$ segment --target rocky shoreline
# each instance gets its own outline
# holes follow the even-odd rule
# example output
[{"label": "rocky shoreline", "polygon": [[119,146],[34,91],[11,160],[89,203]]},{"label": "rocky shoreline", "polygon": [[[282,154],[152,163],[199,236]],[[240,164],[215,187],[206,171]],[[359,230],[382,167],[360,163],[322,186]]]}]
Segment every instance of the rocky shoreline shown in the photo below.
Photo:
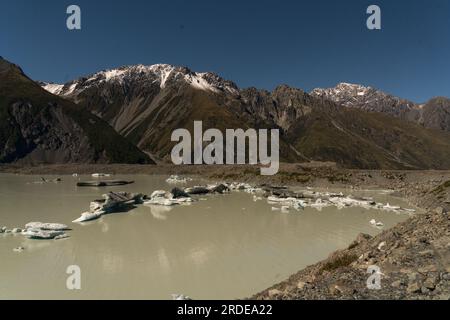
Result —
[{"label": "rocky shoreline", "polygon": [[[27,174],[82,174],[101,171],[116,174],[179,174],[197,175],[203,178],[219,181],[240,181],[256,184],[261,183],[328,188],[369,189],[373,188],[390,190],[393,194],[404,198],[411,204],[424,209],[425,213],[414,215],[406,221],[374,237],[362,234],[346,249],[332,253],[329,258],[306,268],[295,274],[285,281],[255,295],[250,299],[450,299],[450,213],[450,171],[400,171],[378,170],[352,170],[340,169],[331,164],[283,164],[278,175],[270,177],[260,176],[258,167],[242,166],[189,166],[176,167],[168,165],[158,166],[136,166],[118,165],[94,166],[84,165],[44,166],[36,167],[0,166],[0,172]],[[368,280],[375,265],[379,270],[380,289],[368,289]]]},{"label": "rocky shoreline", "polygon": [[[450,300],[450,178],[446,172],[391,172],[385,171],[378,173],[390,182],[381,183],[382,179],[378,180],[378,187],[392,189],[412,203],[424,209],[426,213],[416,215],[388,230],[374,237],[362,234],[346,249],[333,252],[327,259],[308,267],[293,275],[285,281],[255,295],[250,299],[265,300],[281,299],[285,300],[312,299],[389,299],[423,299]],[[374,269],[379,277],[379,287],[369,289]]]}]

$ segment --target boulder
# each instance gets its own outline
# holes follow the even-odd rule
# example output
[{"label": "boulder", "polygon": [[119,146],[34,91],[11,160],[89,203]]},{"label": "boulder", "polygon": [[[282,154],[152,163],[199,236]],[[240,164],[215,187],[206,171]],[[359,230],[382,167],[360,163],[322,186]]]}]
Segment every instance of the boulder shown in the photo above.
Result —
[{"label": "boulder", "polygon": [[367,241],[373,238],[372,237],[372,236],[368,234],[363,233],[359,233],[356,239],[356,240],[358,243],[359,244]]},{"label": "boulder", "polygon": [[276,289],[272,289],[268,291],[268,294],[270,298],[274,298],[281,295],[283,293],[280,290]]},{"label": "boulder", "polygon": [[303,290],[306,285],[306,283],[302,281],[299,281],[297,284],[297,289],[302,290]]},{"label": "boulder", "polygon": [[377,247],[379,251],[383,251],[383,249],[386,245],[386,242],[382,241],[384,242],[379,243],[378,247]]},{"label": "boulder", "polygon": [[435,277],[429,277],[424,281],[423,286],[426,288],[430,290],[434,290],[436,286],[437,282],[437,278]]},{"label": "boulder", "polygon": [[409,284],[406,290],[407,292],[407,293],[411,294],[412,293],[416,293],[421,291],[421,287],[419,283],[418,282],[414,282],[410,284]]},{"label": "boulder", "polygon": [[392,281],[391,286],[395,288],[399,288],[403,285],[403,281],[401,280],[397,280],[393,282]]}]

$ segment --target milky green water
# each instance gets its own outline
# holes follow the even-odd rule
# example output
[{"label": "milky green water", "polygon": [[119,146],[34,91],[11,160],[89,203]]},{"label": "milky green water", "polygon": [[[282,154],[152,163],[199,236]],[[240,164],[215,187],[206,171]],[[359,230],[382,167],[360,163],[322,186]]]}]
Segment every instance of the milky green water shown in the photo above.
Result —
[{"label": "milky green water", "polygon": [[[135,184],[121,187],[101,188],[76,188],[77,180],[92,180],[92,177],[79,177],[63,176],[60,183],[34,184],[40,177],[0,174],[0,226],[20,227],[31,221],[66,223],[72,228],[69,239],[43,241],[26,239],[22,235],[0,234],[0,299],[171,299],[171,293],[182,293],[196,299],[230,299],[247,297],[279,282],[306,266],[325,258],[334,250],[346,247],[361,232],[374,235],[381,232],[368,223],[372,218],[382,222],[388,228],[406,219],[408,215],[358,208],[326,208],[321,211],[306,209],[298,213],[283,213],[271,210],[271,206],[265,201],[254,202],[252,195],[241,192],[224,195],[204,196],[205,200],[199,201],[190,206],[181,206],[170,208],[140,206],[126,213],[111,214],[83,225],[70,223],[86,210],[90,202],[109,190],[147,193],[160,189],[170,190],[173,186],[165,182],[166,176],[120,175],[112,178],[117,179],[136,180]],[[81,267],[81,290],[67,290],[67,268],[70,264]],[[401,200],[372,190],[371,195],[381,202],[408,206]],[[12,250],[19,246],[26,248],[21,254]]]}]

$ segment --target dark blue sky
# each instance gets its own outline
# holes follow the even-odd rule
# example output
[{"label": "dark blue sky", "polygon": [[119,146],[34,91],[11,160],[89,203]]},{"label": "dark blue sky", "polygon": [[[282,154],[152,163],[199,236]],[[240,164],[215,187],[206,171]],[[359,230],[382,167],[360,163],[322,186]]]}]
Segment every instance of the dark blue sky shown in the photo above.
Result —
[{"label": "dark blue sky", "polygon": [[[421,102],[438,95],[450,96],[450,0],[341,0],[277,0],[224,0],[129,0],[125,1],[45,0],[0,0],[0,55],[20,65],[33,79],[57,82],[63,82],[104,69],[123,65],[165,63],[187,66],[196,71],[213,71],[243,87],[253,86],[272,90],[278,84],[284,83],[307,90],[317,87],[330,87],[339,82],[350,82],[373,86],[402,97]],[[71,4],[78,4],[82,11],[82,31],[69,31],[66,27],[66,7]],[[382,10],[382,31],[369,31],[366,27],[366,9],[371,4],[378,4]]]}]

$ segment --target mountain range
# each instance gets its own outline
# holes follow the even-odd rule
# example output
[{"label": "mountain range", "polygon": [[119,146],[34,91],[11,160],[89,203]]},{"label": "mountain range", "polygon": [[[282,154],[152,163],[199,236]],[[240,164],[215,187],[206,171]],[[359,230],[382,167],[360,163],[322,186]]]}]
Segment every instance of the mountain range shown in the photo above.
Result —
[{"label": "mountain range", "polygon": [[[172,131],[178,128],[186,128],[192,132],[194,120],[202,120],[204,128],[232,129],[241,128],[279,128],[281,133],[280,150],[281,160],[286,162],[333,161],[343,167],[375,169],[450,169],[450,132],[449,100],[445,98],[435,98],[421,105],[390,95],[369,87],[343,83],[331,89],[316,89],[309,93],[282,84],[272,91],[251,88],[241,89],[236,84],[213,73],[198,73],[184,67],[159,64],[151,66],[138,65],[103,71],[63,84],[56,84],[41,82],[37,85],[20,72],[27,81],[31,98],[39,90],[39,94],[49,99],[44,106],[52,101],[95,119],[96,123],[108,123],[112,131],[111,135],[118,133],[125,143],[130,143],[142,157],[141,150],[155,159],[169,162],[171,150],[174,144],[170,139]],[[17,92],[12,90],[12,96],[1,108],[11,108],[28,96],[28,90]],[[0,99],[3,99],[5,82],[0,81]],[[8,157],[3,162],[17,161],[19,157]],[[99,161],[92,157],[86,157],[87,161]],[[145,161],[136,157],[135,162]]]}]

